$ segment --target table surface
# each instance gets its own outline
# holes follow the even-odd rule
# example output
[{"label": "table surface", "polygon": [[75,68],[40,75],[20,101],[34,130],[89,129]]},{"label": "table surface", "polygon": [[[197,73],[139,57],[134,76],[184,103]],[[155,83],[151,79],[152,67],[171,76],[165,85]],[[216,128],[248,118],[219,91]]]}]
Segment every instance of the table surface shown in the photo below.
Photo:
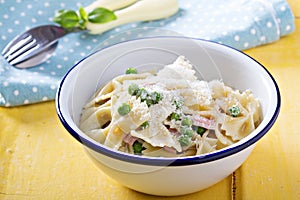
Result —
[{"label": "table surface", "polygon": [[[248,54],[264,65],[271,73],[277,81],[281,92],[282,100],[281,112],[274,126],[267,135],[259,141],[251,155],[242,166],[231,175],[208,189],[188,195],[176,197],[156,197],[136,192],[121,185],[108,177],[91,162],[81,145],[76,141],[65,131],[56,114],[54,101],[12,108],[0,107],[0,199],[128,199],[205,199],[300,199],[300,122],[300,95],[299,88],[300,82],[299,78],[300,70],[300,0],[288,0],[295,16],[296,30],[291,34],[272,44],[262,46],[245,51]],[[231,193],[234,186],[236,193]]]}]

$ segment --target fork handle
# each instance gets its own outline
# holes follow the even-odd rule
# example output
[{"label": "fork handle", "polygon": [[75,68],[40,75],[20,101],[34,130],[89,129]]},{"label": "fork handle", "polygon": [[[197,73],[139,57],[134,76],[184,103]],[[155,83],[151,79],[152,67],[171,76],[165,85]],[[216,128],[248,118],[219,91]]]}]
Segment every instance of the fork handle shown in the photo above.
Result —
[{"label": "fork handle", "polygon": [[177,0],[142,0],[128,7],[115,12],[117,19],[113,21],[103,24],[97,24],[88,22],[86,25],[87,28],[91,34],[98,34],[106,31],[121,25],[133,22],[142,21],[146,21],[155,20],[168,17],[174,14],[178,11],[178,4]]}]

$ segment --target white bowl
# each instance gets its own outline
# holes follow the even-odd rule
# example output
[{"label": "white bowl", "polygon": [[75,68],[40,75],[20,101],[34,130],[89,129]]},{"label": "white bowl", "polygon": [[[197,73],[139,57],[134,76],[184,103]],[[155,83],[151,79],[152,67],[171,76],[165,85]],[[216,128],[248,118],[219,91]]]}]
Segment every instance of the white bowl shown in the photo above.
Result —
[{"label": "white bowl", "polygon": [[[243,53],[229,47],[212,42],[184,37],[151,37],[123,42],[98,51],[83,59],[70,70],[62,80],[56,96],[56,107],[59,118],[69,133],[84,146],[88,155],[107,175],[124,185],[140,192],[156,195],[172,196],[192,193],[209,187],[225,178],[238,168],[247,158],[253,149],[257,141],[267,133],[274,123],[279,113],[280,105],[280,94],[277,84],[269,72],[258,62]],[[220,150],[203,155],[179,158],[155,158],[132,155],[112,150],[96,142],[81,131],[78,127],[81,111],[88,99],[95,93],[96,89],[114,77],[124,73],[125,69],[133,66],[145,69],[145,64],[152,66],[163,65],[172,63],[178,55],[184,55],[195,66],[199,76],[204,80],[222,79],[224,83],[240,90],[250,89],[259,100],[262,106],[263,120],[255,130],[245,138],[235,144]]]}]

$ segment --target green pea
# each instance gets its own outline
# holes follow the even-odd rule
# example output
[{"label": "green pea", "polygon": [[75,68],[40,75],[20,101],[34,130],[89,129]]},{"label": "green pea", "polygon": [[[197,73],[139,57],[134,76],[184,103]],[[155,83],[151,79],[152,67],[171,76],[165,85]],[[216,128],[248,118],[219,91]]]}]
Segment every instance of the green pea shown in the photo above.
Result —
[{"label": "green pea", "polygon": [[176,121],[180,120],[181,115],[177,113],[172,113],[171,116],[171,120],[174,119]]},{"label": "green pea", "polygon": [[233,117],[238,117],[240,114],[240,108],[236,105],[233,106],[228,109],[228,111],[229,115]]},{"label": "green pea", "polygon": [[128,93],[131,95],[136,95],[139,89],[138,85],[133,83],[134,84],[131,84],[128,88]]},{"label": "green pea", "polygon": [[192,120],[190,118],[186,117],[182,119],[181,124],[183,126],[188,126],[188,127],[192,126]]},{"label": "green pea", "polygon": [[143,147],[142,143],[141,143],[137,141],[135,141],[133,145],[133,149],[134,153],[139,154],[141,154],[143,149]]},{"label": "green pea", "polygon": [[127,68],[125,73],[128,74],[137,74],[137,69],[135,68]]},{"label": "green pea", "polygon": [[191,138],[192,137],[194,132],[191,128],[184,126],[182,127],[181,128],[181,132],[182,134]]},{"label": "green pea", "polygon": [[123,103],[118,109],[118,113],[123,116],[128,114],[129,113],[131,109],[129,105],[127,103]]},{"label": "green pea", "polygon": [[205,133],[207,129],[203,127],[196,127],[196,131],[198,135],[199,134],[201,136]]},{"label": "green pea", "polygon": [[178,140],[182,147],[183,146],[188,146],[189,145],[191,141],[190,142],[190,137],[186,136],[187,135],[184,135],[180,136]]}]

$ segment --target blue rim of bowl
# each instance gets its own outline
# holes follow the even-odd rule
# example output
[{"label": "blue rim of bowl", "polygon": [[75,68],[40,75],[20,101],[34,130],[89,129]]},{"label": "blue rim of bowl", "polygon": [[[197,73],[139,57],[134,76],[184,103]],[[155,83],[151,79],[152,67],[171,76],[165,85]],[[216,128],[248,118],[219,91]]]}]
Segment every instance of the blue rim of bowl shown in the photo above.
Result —
[{"label": "blue rim of bowl", "polygon": [[[56,108],[57,114],[61,122],[68,132],[79,142],[85,146],[97,152],[112,158],[119,160],[125,161],[131,163],[154,166],[185,166],[198,164],[210,162],[230,156],[239,152],[254,144],[268,132],[271,128],[275,122],[279,114],[281,103],[281,98],[279,88],[275,80],[271,74],[263,65],[253,58],[239,50],[227,45],[222,44],[212,41],[197,38],[178,36],[157,36],[153,37],[141,38],[120,42],[96,51],[87,56],[82,59],[69,70],[62,79],[57,92],[56,97]],[[186,157],[167,158],[147,157],[129,154],[112,150],[103,146],[99,143],[91,142],[92,139],[88,140],[75,131],[67,122],[62,113],[59,101],[61,93],[61,89],[68,74],[78,66],[78,64],[94,54],[105,49],[119,44],[128,42],[136,40],[153,39],[154,38],[182,38],[202,41],[219,45],[229,48],[240,53],[249,58],[255,62],[264,69],[271,79],[276,89],[277,99],[277,103],[275,111],[272,117],[265,127],[253,137],[247,141],[238,145],[231,147],[230,146],[224,149],[221,149],[217,151],[202,155]]]}]

